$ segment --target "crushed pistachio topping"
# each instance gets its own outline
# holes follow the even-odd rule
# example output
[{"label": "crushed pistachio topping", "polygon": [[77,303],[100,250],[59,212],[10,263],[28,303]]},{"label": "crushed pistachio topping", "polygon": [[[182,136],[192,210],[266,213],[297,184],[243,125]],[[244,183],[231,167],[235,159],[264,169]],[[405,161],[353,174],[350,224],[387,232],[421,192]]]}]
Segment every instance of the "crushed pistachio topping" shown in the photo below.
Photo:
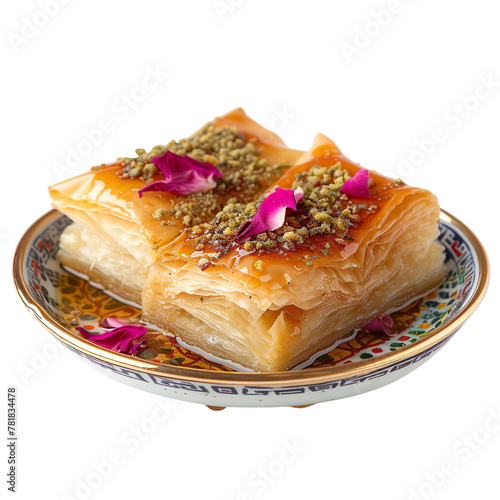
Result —
[{"label": "crushed pistachio topping", "polygon": [[[196,160],[214,165],[223,175],[217,182],[217,187],[207,192],[185,195],[176,205],[154,212],[153,217],[165,225],[175,225],[178,220],[186,227],[196,226],[212,218],[228,204],[238,201],[244,204],[255,198],[258,193],[276,180],[289,165],[271,165],[266,159],[261,157],[254,138],[247,139],[234,127],[224,126],[216,127],[211,121],[189,138],[173,141],[165,145],[158,145],[148,152],[141,148],[136,150],[137,158],[117,158],[124,166],[118,173],[121,178],[136,178],[150,183],[156,180],[152,177],[158,172],[158,168],[151,162],[152,158],[162,155],[169,151],[180,156],[188,156]],[[225,195],[236,197],[225,202],[220,199]],[[234,236],[229,230],[224,236]]]},{"label": "crushed pistachio topping", "polygon": [[327,256],[329,253],[330,244],[328,243],[326,243],[324,249],[321,249],[320,252],[325,256]]},{"label": "crushed pistachio topping", "polygon": [[261,260],[256,260],[254,264],[254,267],[258,270],[256,271],[262,272],[264,268],[264,262]]},{"label": "crushed pistachio topping", "polygon": [[222,126],[216,127],[211,121],[190,137],[176,141],[172,140],[166,145],[158,145],[148,152],[143,149],[136,149],[137,158],[119,158],[118,161],[123,163],[124,167],[119,174],[122,178],[143,178],[147,183],[158,170],[150,159],[162,155],[169,151],[180,156],[188,156],[196,160],[214,165],[223,173],[224,177],[221,181],[222,184],[238,186],[244,181],[258,183],[260,175],[268,173],[270,178],[275,170],[279,170],[281,166],[274,167],[268,164],[267,160],[260,157],[254,140],[246,140],[244,136],[238,133],[237,127]]},{"label": "crushed pistachio topping", "polygon": [[213,189],[210,191],[201,193],[195,193],[180,197],[182,201],[174,204],[172,200],[166,208],[159,209],[152,213],[153,218],[157,219],[161,225],[176,225],[176,221],[180,221],[182,225],[187,227],[196,226],[213,217],[216,213],[222,209],[222,205]]},{"label": "crushed pistachio topping", "polygon": [[303,259],[307,266],[311,267],[314,261],[317,257],[318,256],[305,255]]},{"label": "crushed pistachio topping", "polygon": [[[309,244],[308,238],[317,235],[332,235],[336,237],[334,241],[340,245],[347,245],[352,239],[347,234],[349,228],[361,220],[359,213],[362,210],[372,211],[377,206],[372,204],[369,208],[364,204],[356,205],[345,195],[340,192],[343,185],[351,176],[338,161],[335,165],[328,167],[315,165],[308,171],[298,174],[292,188],[301,187],[305,196],[298,204],[297,211],[287,217],[283,226],[273,231],[267,231],[250,237],[239,245],[245,251],[276,250],[293,250],[298,246]],[[255,215],[264,198],[262,197],[257,200],[247,203],[237,203],[233,200],[229,200],[222,210],[218,212],[212,221],[192,228],[188,231],[189,237],[195,240],[196,250],[203,250],[207,243],[224,253],[234,241],[234,237],[241,225]],[[330,247],[329,243],[322,251],[326,256]]]}]

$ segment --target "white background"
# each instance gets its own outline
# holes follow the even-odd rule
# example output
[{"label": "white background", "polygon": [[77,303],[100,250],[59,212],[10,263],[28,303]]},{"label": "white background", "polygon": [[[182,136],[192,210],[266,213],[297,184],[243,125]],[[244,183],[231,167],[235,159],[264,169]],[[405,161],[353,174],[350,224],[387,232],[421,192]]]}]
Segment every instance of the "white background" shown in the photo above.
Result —
[{"label": "white background", "polygon": [[[2,366],[4,384],[18,385],[19,469],[17,499],[112,498],[242,499],[336,498],[349,499],[499,499],[500,424],[484,432],[490,414],[500,412],[500,349],[498,337],[498,234],[500,107],[500,7],[494,0],[477,0],[249,1],[72,0],[52,5],[50,18],[41,13],[41,1],[3,2],[0,15],[2,76],[0,80],[1,144],[3,171],[1,202]],[[50,207],[46,186],[103,162],[186,135],[208,120],[241,104],[253,118],[279,132],[290,146],[306,148],[319,130],[334,139],[346,154],[368,168],[401,176],[408,183],[428,188],[437,194],[443,207],[467,223],[483,241],[492,262],[492,283],[485,301],[457,336],[425,366],[395,384],[365,395],[303,409],[229,409],[215,413],[200,405],[177,402],[166,422],[150,420],[162,414],[155,397],[104,378],[69,352],[55,351],[49,336],[22,306],[11,283],[11,261],[17,242],[30,223]],[[107,118],[109,130],[79,159],[68,166],[68,148],[80,148],[86,132],[97,127]],[[122,458],[98,487],[94,464],[109,460],[110,455]],[[137,90],[149,69],[161,75],[155,89]],[[287,465],[277,465],[286,441],[300,451]],[[135,426],[149,431],[141,442],[130,439]],[[440,144],[431,144],[434,129],[441,129]],[[445,476],[438,472],[446,461],[453,472]],[[417,141],[426,145],[427,154],[417,153]],[[91,477],[92,489],[76,488]],[[123,105],[127,94],[138,98]],[[489,92],[480,82],[490,80]]]}]

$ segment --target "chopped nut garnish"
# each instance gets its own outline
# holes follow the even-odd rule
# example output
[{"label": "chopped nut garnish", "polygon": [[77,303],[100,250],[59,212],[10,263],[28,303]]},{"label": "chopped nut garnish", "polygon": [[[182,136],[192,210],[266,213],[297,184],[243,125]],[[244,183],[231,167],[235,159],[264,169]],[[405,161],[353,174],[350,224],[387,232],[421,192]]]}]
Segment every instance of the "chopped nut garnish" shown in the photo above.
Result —
[{"label": "chopped nut garnish", "polygon": [[[350,227],[360,220],[358,210],[366,210],[366,205],[354,205],[347,196],[340,193],[341,188],[350,176],[346,170],[342,168],[341,161],[330,167],[314,166],[308,171],[297,174],[292,189],[302,188],[304,196],[298,205],[298,211],[285,219],[284,225],[274,231],[267,231],[250,237],[241,244],[244,251],[283,250],[293,250],[298,246],[306,244],[308,238],[317,235],[334,235],[338,244],[347,245],[347,233]],[[223,207],[207,225],[210,229],[210,237],[195,230],[196,226],[188,231],[189,237],[195,240],[198,248],[202,249],[209,244],[225,253],[234,243],[234,238],[241,226],[255,215],[264,198],[262,195],[258,200],[245,204],[232,199]],[[327,255],[330,247],[328,243],[321,252]]]},{"label": "chopped nut garnish", "polygon": [[306,265],[310,267],[311,266],[312,266],[314,259],[318,258],[315,256],[305,255],[304,258]]},{"label": "chopped nut garnish", "polygon": [[296,238],[296,234],[292,231],[287,231],[283,236],[283,240],[294,240]]},{"label": "chopped nut garnish", "polygon": [[264,268],[264,262],[261,260],[257,260],[256,262],[255,260],[254,267],[260,272],[262,272]]},{"label": "chopped nut garnish", "polygon": [[160,219],[167,215],[167,211],[165,209],[161,208],[152,213],[153,218],[158,219]]},{"label": "chopped nut garnish", "polygon": [[[117,159],[125,164],[120,176],[128,172],[130,178],[142,177],[146,180],[154,175],[157,171],[156,167],[151,163],[151,159],[164,154],[169,151],[181,156],[188,156],[199,161],[211,164],[221,170],[224,176],[220,183],[232,186],[236,186],[249,180],[255,184],[263,173],[270,177],[280,172],[272,172],[276,168],[269,165],[266,159],[259,156],[259,152],[254,141],[246,140],[244,136],[238,133],[238,128],[225,126],[217,127],[211,122],[190,137],[179,141],[171,141],[165,145],[158,145],[148,152],[141,148],[136,150],[137,158],[125,158]],[[252,174],[256,179],[251,181]],[[286,167],[280,164],[280,169]]]},{"label": "chopped nut garnish", "polygon": [[[169,198],[164,207],[154,211],[152,217],[164,225],[181,224],[187,228],[188,239],[198,251],[210,252],[210,259],[217,258],[236,246],[248,252],[274,251],[284,253],[306,244],[313,251],[317,244],[307,239],[319,235],[330,235],[335,245],[346,246],[352,238],[348,236],[349,229],[361,220],[360,211],[369,214],[376,209],[377,205],[354,204],[341,190],[345,183],[351,176],[338,160],[333,166],[313,165],[309,170],[297,174],[291,188],[295,190],[300,187],[304,194],[295,212],[287,217],[284,224],[274,231],[266,231],[249,237],[241,243],[234,243],[242,225],[254,217],[265,197],[262,193],[282,175],[282,170],[291,165],[271,165],[266,158],[261,157],[257,139],[239,134],[237,127],[219,126],[209,123],[189,138],[154,147],[148,152],[141,148],[136,149],[137,158],[119,158],[124,168],[118,173],[122,179],[137,178],[149,183],[157,178],[158,169],[150,160],[168,151],[214,165],[222,174],[216,187],[210,191]],[[329,254],[330,244],[326,243],[319,251],[325,256]],[[254,265],[260,272],[264,262],[258,259]],[[315,256],[306,256],[305,263],[311,265]],[[396,185],[402,184],[401,179],[396,179]]]},{"label": "chopped nut garnish", "polygon": [[328,243],[326,243],[325,246],[325,248],[320,250],[321,253],[325,256],[327,256],[329,253],[330,244]]},{"label": "chopped nut garnish", "polygon": [[[180,202],[166,209],[167,213],[161,216],[153,215],[157,220],[170,215],[174,220],[180,220],[185,227],[193,227],[210,220],[221,210],[231,211],[237,202],[245,204],[256,198],[263,189],[270,185],[282,174],[282,170],[291,165],[272,165],[260,155],[256,139],[243,136],[236,127],[223,126],[217,127],[211,122],[190,137],[177,141],[172,141],[165,145],[157,145],[148,152],[142,148],[136,149],[137,158],[117,158],[125,166],[118,174],[123,179],[142,179],[148,184],[153,182],[158,169],[150,160],[155,157],[162,155],[169,151],[181,156],[188,156],[199,161],[212,164],[221,171],[222,175],[215,188],[208,192],[191,194],[184,196],[185,202]],[[224,207],[224,195],[230,193],[238,196],[230,198]],[[224,237],[233,237],[235,233],[226,231]],[[237,224],[232,224],[231,229],[237,228]],[[162,224],[167,223],[163,219]]]}]

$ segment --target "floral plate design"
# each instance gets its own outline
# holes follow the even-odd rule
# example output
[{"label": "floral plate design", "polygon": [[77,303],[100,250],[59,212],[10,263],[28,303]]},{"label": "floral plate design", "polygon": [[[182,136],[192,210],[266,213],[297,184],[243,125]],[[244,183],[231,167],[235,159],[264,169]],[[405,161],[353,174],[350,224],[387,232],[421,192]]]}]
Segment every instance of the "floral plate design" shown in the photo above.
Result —
[{"label": "floral plate design", "polygon": [[151,327],[145,337],[146,347],[138,356],[131,356],[104,349],[84,339],[74,328],[81,327],[93,333],[101,333],[100,323],[105,317],[114,316],[140,320],[140,310],[117,300],[96,287],[64,270],[56,259],[59,237],[71,220],[53,209],[43,216],[30,227],[19,243],[14,260],[14,278],[20,298],[40,322],[64,345],[95,368],[114,379],[157,394],[204,404],[215,409],[231,406],[303,406],[359,394],[380,387],[400,378],[422,364],[439,350],[461,326],[478,305],[486,291],[489,272],[487,257],[477,237],[460,221],[443,211],[441,215],[439,240],[444,245],[448,272],[445,282],[436,290],[391,315],[394,324],[387,335],[363,330],[320,356],[308,367],[295,371],[263,373],[238,372],[181,346],[171,334]]}]

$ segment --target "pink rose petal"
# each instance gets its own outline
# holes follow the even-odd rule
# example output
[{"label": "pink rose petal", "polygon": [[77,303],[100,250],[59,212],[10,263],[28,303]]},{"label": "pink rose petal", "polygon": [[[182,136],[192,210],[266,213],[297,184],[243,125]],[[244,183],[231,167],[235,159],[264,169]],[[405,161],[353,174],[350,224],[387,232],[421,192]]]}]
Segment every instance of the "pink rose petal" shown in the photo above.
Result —
[{"label": "pink rose petal", "polygon": [[101,327],[106,329],[113,328],[130,325],[130,323],[128,323],[119,319],[118,317],[114,316],[110,316],[103,319],[100,324]]},{"label": "pink rose petal", "polygon": [[298,187],[294,192],[294,190],[278,188],[273,192],[263,201],[254,217],[242,224],[236,236],[235,241],[239,242],[251,236],[259,234],[267,230],[272,231],[279,228],[284,224],[286,216],[286,209],[297,210],[297,204],[304,196],[302,188]]},{"label": "pink rose petal", "polygon": [[391,328],[393,325],[393,320],[390,316],[386,314],[382,314],[376,318],[369,322],[369,323],[362,327],[363,330],[366,330],[372,333],[380,333],[388,335],[392,334]]},{"label": "pink rose petal", "polygon": [[144,347],[141,342],[133,344],[132,342],[146,333],[148,330],[145,326],[132,325],[128,324],[127,326],[121,326],[107,331],[103,333],[91,333],[84,328],[80,327],[76,327],[76,330],[86,339],[100,346],[117,352],[121,352],[127,354],[138,354]]},{"label": "pink rose petal", "polygon": [[177,194],[188,194],[207,191],[216,187],[216,183],[215,178],[219,178],[223,175],[217,168],[210,164],[197,161],[187,156],[180,156],[170,152],[166,152],[165,154],[151,159],[151,160],[165,176],[165,180],[159,180],[147,185],[138,192],[141,198],[144,192],[153,191],[167,191]]},{"label": "pink rose petal", "polygon": [[369,171],[366,169],[361,169],[356,172],[356,174],[345,182],[341,189],[341,193],[343,194],[365,198],[370,198],[370,193],[368,185],[369,177]]}]

